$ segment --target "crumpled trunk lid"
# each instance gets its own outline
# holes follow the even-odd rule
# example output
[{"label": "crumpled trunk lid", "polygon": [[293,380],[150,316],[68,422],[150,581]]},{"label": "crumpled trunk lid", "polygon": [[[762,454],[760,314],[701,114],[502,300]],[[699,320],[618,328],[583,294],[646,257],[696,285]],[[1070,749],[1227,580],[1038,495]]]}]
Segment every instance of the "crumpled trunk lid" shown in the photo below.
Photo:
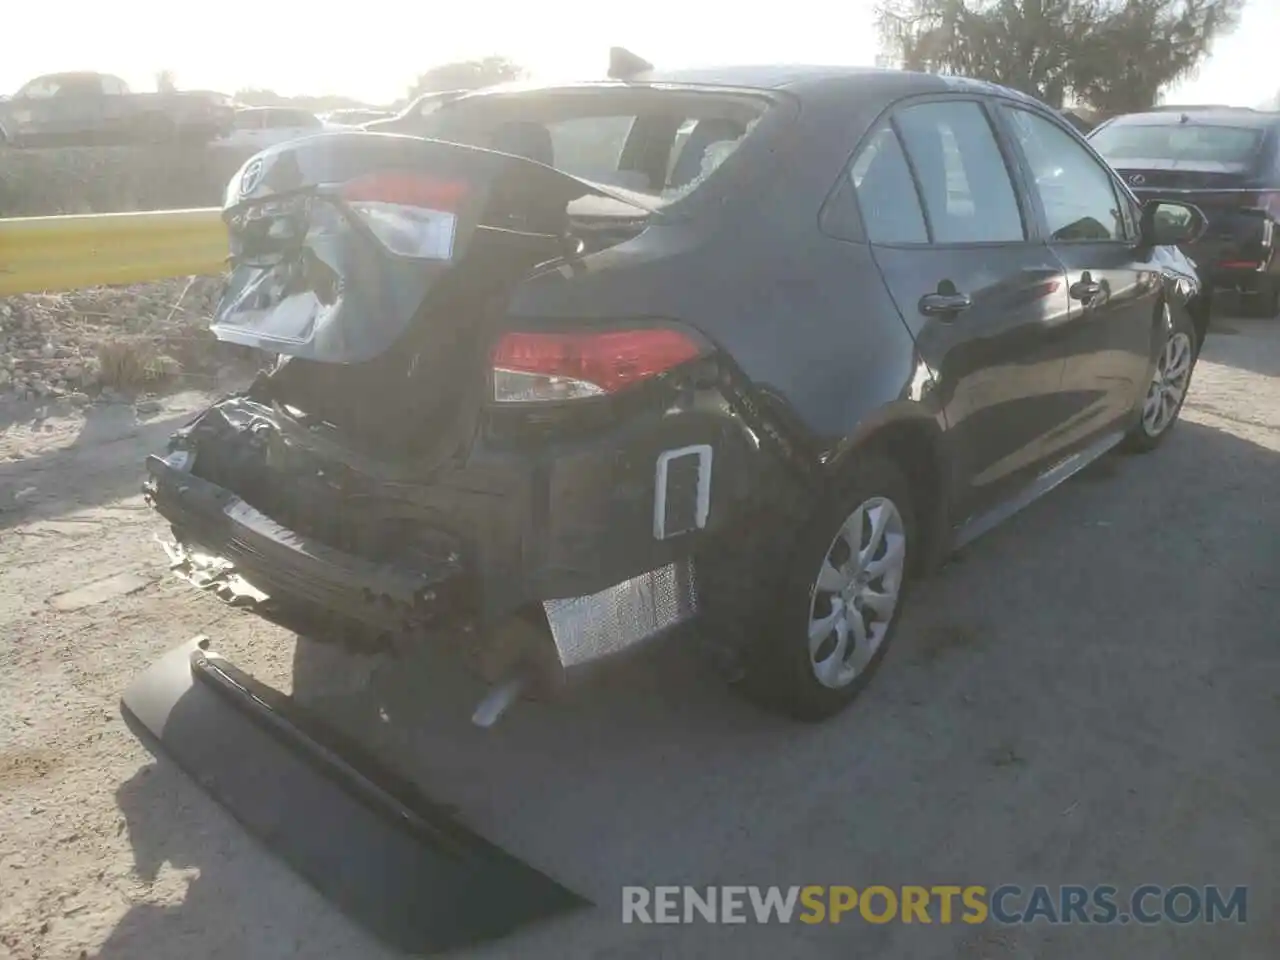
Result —
[{"label": "crumpled trunk lid", "polygon": [[211,327],[219,339],[264,350],[283,358],[263,391],[273,402],[340,429],[346,445],[370,453],[416,458],[463,430],[484,386],[484,356],[495,325],[504,317],[514,287],[535,268],[571,254],[570,205],[580,200],[637,218],[646,213],[588,183],[531,160],[493,151],[405,136],[353,132],[321,135],[269,148],[248,161],[229,185],[223,211],[230,237],[232,270]]},{"label": "crumpled trunk lid", "polygon": [[534,265],[565,253],[569,202],[590,194],[604,195],[597,187],[532,161],[492,151],[411,137],[354,132],[319,135],[269,148],[247,161],[229,185],[223,209],[230,236],[232,272],[214,315],[213,332],[220,339],[275,353],[328,363],[361,363],[388,351],[422,313],[430,293],[443,300],[507,291]]}]

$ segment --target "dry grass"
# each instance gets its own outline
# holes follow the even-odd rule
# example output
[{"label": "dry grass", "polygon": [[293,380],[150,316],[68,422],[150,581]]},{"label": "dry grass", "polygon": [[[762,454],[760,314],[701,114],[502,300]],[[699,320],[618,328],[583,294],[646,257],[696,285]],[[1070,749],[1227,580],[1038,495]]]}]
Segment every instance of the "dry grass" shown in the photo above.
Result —
[{"label": "dry grass", "polygon": [[[225,363],[239,365],[247,351],[218,344],[206,326],[220,286],[218,278],[196,278],[15,297],[0,302],[0,379],[0,388],[35,395],[108,387],[127,393],[164,390],[183,380],[213,380]],[[194,145],[169,145],[158,147],[95,147],[35,150],[0,148],[0,218],[220,206],[227,183],[251,151],[230,151]]]},{"label": "dry grass", "polygon": [[145,389],[157,389],[175,381],[182,373],[182,364],[172,357],[160,352],[154,340],[135,337],[128,339],[115,339],[100,344],[97,353],[99,378],[102,385],[125,391]]},{"label": "dry grass", "polygon": [[212,385],[230,369],[245,371],[259,366],[265,358],[259,352],[218,342],[207,327],[221,282],[218,278],[191,278],[122,287],[101,287],[60,293],[19,296],[0,303],[0,361],[10,374],[4,384],[13,390],[46,395],[44,391],[85,392],[91,394],[105,387],[126,395],[163,392],[175,386]]}]

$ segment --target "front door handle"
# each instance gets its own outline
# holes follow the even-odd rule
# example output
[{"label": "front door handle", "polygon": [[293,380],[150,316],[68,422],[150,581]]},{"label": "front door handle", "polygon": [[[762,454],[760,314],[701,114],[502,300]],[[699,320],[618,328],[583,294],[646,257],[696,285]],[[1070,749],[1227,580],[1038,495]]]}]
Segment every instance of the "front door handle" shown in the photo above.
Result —
[{"label": "front door handle", "polygon": [[1102,285],[1091,278],[1087,271],[1080,279],[1069,287],[1069,294],[1071,298],[1086,303],[1102,292]]},{"label": "front door handle", "polygon": [[966,310],[973,304],[970,295],[958,293],[933,293],[924,295],[919,302],[919,309],[922,314],[934,316],[941,315],[951,315]]}]

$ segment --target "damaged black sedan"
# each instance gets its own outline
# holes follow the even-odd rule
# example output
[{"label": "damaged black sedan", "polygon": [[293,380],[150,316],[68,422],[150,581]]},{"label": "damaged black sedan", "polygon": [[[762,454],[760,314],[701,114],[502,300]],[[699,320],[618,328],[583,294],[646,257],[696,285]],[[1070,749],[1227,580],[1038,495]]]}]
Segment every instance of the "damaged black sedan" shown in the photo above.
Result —
[{"label": "damaged black sedan", "polygon": [[190,579],[273,617],[366,647],[451,643],[476,656],[496,686],[476,718],[489,723],[532,676],[562,676],[687,623],[738,684],[789,714],[812,721],[834,715],[864,686],[887,652],[911,578],[1115,446],[1152,450],[1176,423],[1207,323],[1196,272],[1174,245],[1195,237],[1204,219],[1193,206],[1139,202],[1071,126],[1041,104],[997,86],[902,72],[809,68],[742,68],[555,87],[505,86],[453,97],[424,120],[423,136],[333,133],[271,148],[249,161],[229,186],[225,205],[234,265],[212,327],[219,338],[273,355],[271,371],[201,414],[148,462],[147,496],[174,529],[173,564]]}]

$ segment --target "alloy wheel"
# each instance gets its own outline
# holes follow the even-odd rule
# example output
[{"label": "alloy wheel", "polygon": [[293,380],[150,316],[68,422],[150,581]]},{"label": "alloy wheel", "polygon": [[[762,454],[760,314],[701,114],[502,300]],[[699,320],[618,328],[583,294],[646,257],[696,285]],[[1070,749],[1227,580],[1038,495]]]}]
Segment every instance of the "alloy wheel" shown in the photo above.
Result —
[{"label": "alloy wheel", "polygon": [[[1190,337],[1186,332],[1173,330],[1167,340],[1159,356],[1143,407],[1142,424],[1144,432],[1151,437],[1158,437],[1168,428],[1175,418],[1186,393],[1189,382],[1194,352]],[[1167,305],[1165,311],[1166,328],[1171,326]]]},{"label": "alloy wheel", "polygon": [[885,639],[894,616],[905,577],[907,554],[906,527],[898,507],[888,498],[876,497],[864,501],[847,517],[828,548],[811,592],[808,640],[810,664],[815,678],[825,687],[837,689],[850,685],[869,663]]}]

